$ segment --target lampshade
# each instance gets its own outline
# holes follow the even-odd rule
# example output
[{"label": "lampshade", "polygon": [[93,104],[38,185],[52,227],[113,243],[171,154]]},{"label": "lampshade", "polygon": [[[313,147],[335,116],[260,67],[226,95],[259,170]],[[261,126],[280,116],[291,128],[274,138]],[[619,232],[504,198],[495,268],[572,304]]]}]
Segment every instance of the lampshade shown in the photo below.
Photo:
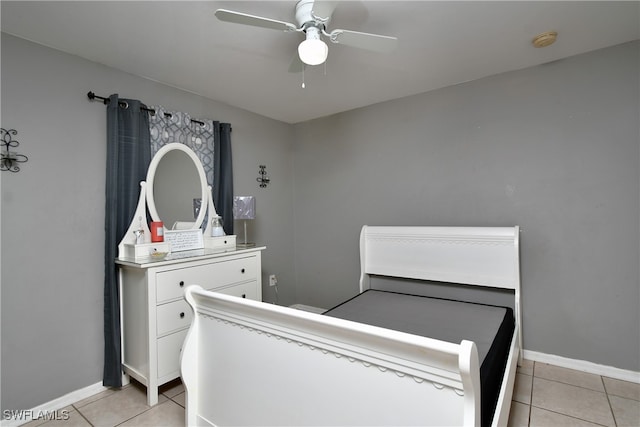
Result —
[{"label": "lampshade", "polygon": [[233,211],[234,219],[255,219],[256,210],[255,209],[255,196],[235,196],[233,200]]},{"label": "lampshade", "polygon": [[325,42],[320,39],[320,35],[318,29],[314,27],[309,27],[306,31],[306,38],[298,47],[298,51],[300,59],[302,62],[308,65],[317,65],[322,64],[326,60],[328,53],[328,48]]}]

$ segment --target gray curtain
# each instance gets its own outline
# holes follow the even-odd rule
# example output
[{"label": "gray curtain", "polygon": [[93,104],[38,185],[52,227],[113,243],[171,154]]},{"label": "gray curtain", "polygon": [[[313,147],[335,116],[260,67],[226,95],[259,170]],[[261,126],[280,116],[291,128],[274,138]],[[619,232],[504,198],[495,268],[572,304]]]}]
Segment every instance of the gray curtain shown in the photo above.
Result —
[{"label": "gray curtain", "polygon": [[232,163],[231,140],[231,125],[228,123],[221,123],[214,120],[214,175],[213,198],[217,213],[223,218],[223,227],[226,234],[229,235],[233,234],[233,182]]},{"label": "gray curtain", "polygon": [[127,230],[135,211],[139,197],[140,189],[139,182],[145,180],[151,157],[148,113],[140,108],[146,108],[139,100],[119,99],[118,94],[110,95],[107,110],[107,153],[106,176],[105,243],[104,317],[104,355],[103,386],[120,387],[122,383],[121,336],[119,293],[117,270],[114,260],[117,256],[117,246]]}]

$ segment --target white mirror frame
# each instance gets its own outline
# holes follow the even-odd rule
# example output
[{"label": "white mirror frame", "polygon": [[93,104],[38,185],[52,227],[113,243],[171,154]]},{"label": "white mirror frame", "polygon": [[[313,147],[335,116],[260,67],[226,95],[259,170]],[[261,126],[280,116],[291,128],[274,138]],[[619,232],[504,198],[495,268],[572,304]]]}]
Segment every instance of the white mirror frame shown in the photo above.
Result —
[{"label": "white mirror frame", "polygon": [[[198,174],[200,180],[201,194],[201,207],[198,215],[191,229],[199,229],[201,226],[206,214],[209,200],[209,192],[204,169],[201,163],[195,152],[185,145],[180,143],[170,143],[161,147],[154,156],[149,166],[146,178],[147,192],[146,190],[147,207],[153,221],[162,221],[156,209],[154,197],[154,182],[156,170],[158,166],[166,154],[175,150],[181,151],[188,155],[193,162]],[[164,224],[166,230],[168,224]]]}]

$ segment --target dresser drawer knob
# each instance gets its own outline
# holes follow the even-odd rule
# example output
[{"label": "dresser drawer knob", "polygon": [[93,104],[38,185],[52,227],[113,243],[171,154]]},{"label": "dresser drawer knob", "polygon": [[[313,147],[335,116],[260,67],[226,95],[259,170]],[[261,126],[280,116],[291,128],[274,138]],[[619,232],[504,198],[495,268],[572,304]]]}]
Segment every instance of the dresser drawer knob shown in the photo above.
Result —
[{"label": "dresser drawer knob", "polygon": [[242,294],[242,298],[246,298],[246,294]]},{"label": "dresser drawer knob", "polygon": [[245,268],[242,268],[241,271],[241,273],[245,273]]},{"label": "dresser drawer knob", "polygon": [[184,318],[185,316],[185,314],[186,313],[182,312],[179,314],[180,318]]},{"label": "dresser drawer knob", "polygon": [[180,287],[184,287],[184,281],[180,281],[179,284]]}]

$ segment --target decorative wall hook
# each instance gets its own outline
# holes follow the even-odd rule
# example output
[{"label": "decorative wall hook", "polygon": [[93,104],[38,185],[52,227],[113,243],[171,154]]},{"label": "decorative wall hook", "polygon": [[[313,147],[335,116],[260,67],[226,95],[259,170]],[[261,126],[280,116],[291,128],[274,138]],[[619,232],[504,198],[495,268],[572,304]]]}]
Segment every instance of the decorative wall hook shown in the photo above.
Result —
[{"label": "decorative wall hook", "polygon": [[19,142],[13,139],[13,135],[17,135],[17,131],[14,129],[7,130],[3,128],[0,128],[1,141],[0,142],[4,146],[1,148],[0,159],[0,170],[5,171],[18,172],[20,168],[17,163],[23,163],[28,161],[28,157],[10,150],[11,148],[15,148],[19,146]]},{"label": "decorative wall hook", "polygon": [[260,169],[258,173],[261,175],[255,180],[260,183],[259,187],[264,188],[269,184],[270,180],[271,179],[266,176],[266,166],[264,165],[260,165],[259,167]]}]

